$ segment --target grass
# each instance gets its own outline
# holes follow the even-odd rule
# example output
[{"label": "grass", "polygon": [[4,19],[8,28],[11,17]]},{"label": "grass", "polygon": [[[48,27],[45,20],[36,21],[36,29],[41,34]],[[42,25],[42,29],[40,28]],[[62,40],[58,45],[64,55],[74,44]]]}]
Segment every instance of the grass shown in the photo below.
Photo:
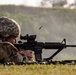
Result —
[{"label": "grass", "polygon": [[51,65],[53,64],[49,65],[43,65],[37,64],[39,65],[36,64],[34,65],[9,65],[11,66],[5,65],[7,66],[0,65],[0,75],[75,75],[76,71],[76,65],[58,65],[60,64],[56,65]]}]

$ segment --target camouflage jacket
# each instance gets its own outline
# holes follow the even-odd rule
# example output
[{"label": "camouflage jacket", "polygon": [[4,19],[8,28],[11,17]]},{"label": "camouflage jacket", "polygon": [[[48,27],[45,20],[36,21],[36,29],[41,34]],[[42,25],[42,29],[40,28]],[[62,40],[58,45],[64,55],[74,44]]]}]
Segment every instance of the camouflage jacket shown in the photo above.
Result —
[{"label": "camouflage jacket", "polygon": [[0,63],[15,62],[14,63],[22,62],[23,61],[23,57],[19,54],[18,50],[12,43],[8,42],[2,42],[4,43],[0,43]]}]

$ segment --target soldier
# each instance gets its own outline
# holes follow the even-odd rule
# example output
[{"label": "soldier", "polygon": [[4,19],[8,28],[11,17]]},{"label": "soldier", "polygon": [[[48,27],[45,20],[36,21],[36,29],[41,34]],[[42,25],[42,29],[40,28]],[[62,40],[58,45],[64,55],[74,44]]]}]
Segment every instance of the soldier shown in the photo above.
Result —
[{"label": "soldier", "polygon": [[16,63],[24,61],[23,60],[23,58],[20,54],[18,50],[13,44],[14,43],[15,43],[17,37],[19,36],[20,32],[20,27],[18,23],[14,20],[3,16],[4,17],[0,17],[0,41],[1,39],[0,48],[0,63],[8,63],[12,62]]}]

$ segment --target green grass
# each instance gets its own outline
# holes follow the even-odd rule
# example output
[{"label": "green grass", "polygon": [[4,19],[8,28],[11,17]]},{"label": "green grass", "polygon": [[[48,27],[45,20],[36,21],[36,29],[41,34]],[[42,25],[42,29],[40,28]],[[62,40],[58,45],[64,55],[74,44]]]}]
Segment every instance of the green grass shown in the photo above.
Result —
[{"label": "green grass", "polygon": [[37,65],[10,65],[12,66],[5,65],[7,66],[0,65],[0,75],[75,75],[76,71],[76,65],[58,65],[60,64],[56,65],[43,65],[37,64],[39,65],[35,64]]}]

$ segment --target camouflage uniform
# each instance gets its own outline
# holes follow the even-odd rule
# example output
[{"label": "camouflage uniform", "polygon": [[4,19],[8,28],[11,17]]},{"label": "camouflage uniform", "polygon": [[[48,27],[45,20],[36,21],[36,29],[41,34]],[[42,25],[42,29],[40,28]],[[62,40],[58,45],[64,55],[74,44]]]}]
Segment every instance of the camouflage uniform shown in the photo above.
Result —
[{"label": "camouflage uniform", "polygon": [[[18,53],[18,50],[14,45],[9,42],[3,42],[5,43],[1,43],[0,46],[0,63],[15,62],[14,63],[22,62],[22,58],[23,60],[22,56]],[[21,59],[20,60],[20,58],[21,58]]]},{"label": "camouflage uniform", "polygon": [[[1,42],[0,45],[0,63],[14,62],[15,63],[22,62],[23,60],[23,58],[18,51],[18,49],[11,43],[7,41],[3,41],[5,42]],[[8,38],[10,36],[18,37],[18,36],[20,32],[20,28],[18,24],[18,23],[13,20],[6,17],[0,17],[0,39],[2,39],[2,37]]]}]

